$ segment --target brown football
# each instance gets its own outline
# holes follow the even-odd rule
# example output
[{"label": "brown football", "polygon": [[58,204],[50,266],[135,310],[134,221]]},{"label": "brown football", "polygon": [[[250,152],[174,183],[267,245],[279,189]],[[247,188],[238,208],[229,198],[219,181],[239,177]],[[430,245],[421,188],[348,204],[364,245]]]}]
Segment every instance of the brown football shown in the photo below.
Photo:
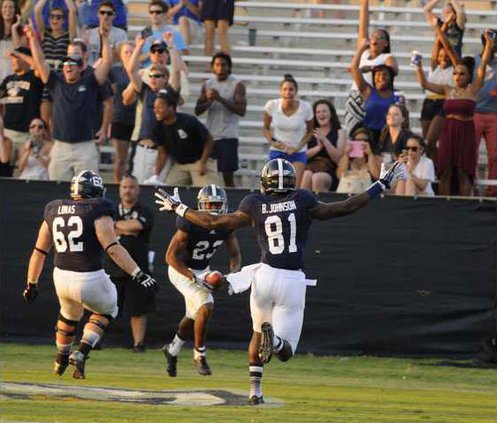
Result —
[{"label": "brown football", "polygon": [[217,289],[221,283],[223,279],[223,275],[221,272],[217,271],[213,271],[208,273],[205,277],[205,281],[211,285],[214,289]]}]

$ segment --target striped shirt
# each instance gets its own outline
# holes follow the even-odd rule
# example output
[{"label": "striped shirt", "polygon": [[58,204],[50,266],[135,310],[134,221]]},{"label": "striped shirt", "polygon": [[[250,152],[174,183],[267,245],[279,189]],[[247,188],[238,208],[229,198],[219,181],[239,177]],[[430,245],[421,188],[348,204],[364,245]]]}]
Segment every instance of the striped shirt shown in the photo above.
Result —
[{"label": "striped shirt", "polygon": [[63,58],[67,56],[67,48],[69,44],[70,40],[69,36],[69,32],[65,32],[62,36],[56,38],[52,35],[50,30],[46,29],[44,32],[44,35],[42,43],[42,49],[45,56],[46,61],[49,65],[51,69],[55,70],[59,70],[62,66],[62,62]]}]

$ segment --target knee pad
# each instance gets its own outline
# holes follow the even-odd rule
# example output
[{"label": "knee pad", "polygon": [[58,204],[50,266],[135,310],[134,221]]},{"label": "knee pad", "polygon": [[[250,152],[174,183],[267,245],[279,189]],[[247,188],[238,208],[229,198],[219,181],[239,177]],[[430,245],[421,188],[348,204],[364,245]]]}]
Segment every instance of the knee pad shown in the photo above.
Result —
[{"label": "knee pad", "polygon": [[[101,329],[104,330],[106,329],[112,319],[112,317],[108,315],[104,315],[92,314],[87,322],[95,325]],[[108,323],[103,322],[102,320],[98,319],[98,317],[102,317],[108,320]]]},{"label": "knee pad", "polygon": [[[55,332],[65,336],[71,337],[75,335],[78,322],[79,321],[71,320],[66,318],[61,314],[59,314],[57,323],[56,324],[55,328]],[[64,329],[58,327],[58,322],[60,321],[73,328],[72,330],[68,330]]]}]

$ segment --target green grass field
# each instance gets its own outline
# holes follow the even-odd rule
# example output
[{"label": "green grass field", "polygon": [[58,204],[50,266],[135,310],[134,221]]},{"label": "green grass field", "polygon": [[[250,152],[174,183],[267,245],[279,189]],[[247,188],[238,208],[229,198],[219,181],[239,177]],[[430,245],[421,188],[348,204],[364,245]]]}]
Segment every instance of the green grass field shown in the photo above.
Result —
[{"label": "green grass field", "polygon": [[[481,423],[497,422],[497,378],[495,370],[487,370],[434,365],[438,359],[399,359],[360,357],[315,357],[311,355],[299,356],[284,364],[275,359],[265,368],[263,388],[269,403],[262,406],[252,407],[244,404],[248,389],[247,362],[246,353],[242,351],[209,350],[209,361],[213,370],[213,376],[203,377],[196,374],[191,361],[191,350],[183,350],[178,366],[178,377],[174,379],[166,376],[164,359],[159,349],[152,349],[143,354],[132,354],[129,349],[109,348],[94,352],[87,364],[87,380],[73,380],[71,367],[61,379],[51,374],[55,348],[51,346],[35,346],[0,343],[1,377],[1,421],[74,422],[282,422],[408,422]],[[177,391],[184,400],[189,401],[189,393],[228,391],[244,395],[238,398],[238,405],[172,405],[157,398],[162,396],[174,398]],[[111,394],[100,391],[82,399],[78,392],[88,392],[91,387],[112,388]],[[139,398],[143,395],[151,400],[151,404],[118,401],[117,398]],[[31,391],[29,384],[42,384],[41,389]],[[52,385],[57,385],[59,395],[54,395]],[[129,392],[143,389],[146,393]]]}]

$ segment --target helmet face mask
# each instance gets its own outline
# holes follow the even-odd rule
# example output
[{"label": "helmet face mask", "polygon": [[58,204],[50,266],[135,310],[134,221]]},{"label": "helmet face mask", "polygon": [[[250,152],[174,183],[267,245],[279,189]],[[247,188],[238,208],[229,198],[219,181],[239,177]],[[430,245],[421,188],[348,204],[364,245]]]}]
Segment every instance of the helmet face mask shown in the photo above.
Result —
[{"label": "helmet face mask", "polygon": [[210,184],[203,187],[199,192],[197,197],[198,203],[198,210],[204,212],[216,215],[225,214],[227,213],[228,204],[227,203],[227,197],[226,193],[224,189],[214,184]]},{"label": "helmet face mask", "polygon": [[70,191],[70,195],[72,199],[78,199],[99,198],[103,197],[105,193],[105,189],[102,178],[98,174],[94,172],[89,170],[85,170],[74,176],[71,181]]},{"label": "helmet face mask", "polygon": [[266,194],[275,195],[289,192],[295,190],[296,186],[296,172],[294,166],[288,161],[280,158],[276,158],[266,163],[261,172],[261,193]]}]

